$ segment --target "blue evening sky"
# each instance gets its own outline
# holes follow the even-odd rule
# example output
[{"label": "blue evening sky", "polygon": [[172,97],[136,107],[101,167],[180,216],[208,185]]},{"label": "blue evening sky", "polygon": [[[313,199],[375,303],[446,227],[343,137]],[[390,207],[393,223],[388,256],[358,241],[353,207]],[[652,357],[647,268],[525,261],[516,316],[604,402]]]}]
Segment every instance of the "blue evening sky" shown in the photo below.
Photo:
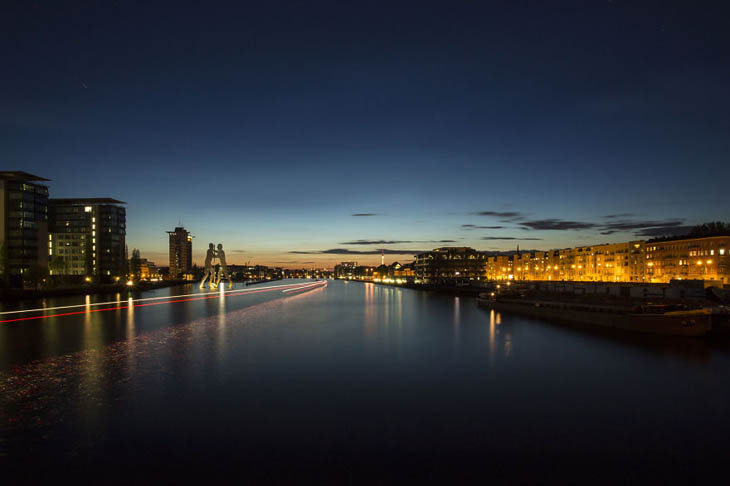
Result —
[{"label": "blue evening sky", "polygon": [[223,242],[231,262],[296,266],[329,265],[342,260],[376,263],[380,247],[391,251],[386,260],[410,261],[409,252],[454,244],[482,249],[551,248],[629,240],[682,231],[695,223],[728,219],[730,77],[729,40],[723,12],[688,2],[612,2],[176,2],[18,2],[5,9],[1,22],[3,74],[0,78],[0,157],[4,170],[24,170],[50,179],[51,197],[112,197],[127,201],[128,245],[163,266],[167,261],[167,234],[180,221],[195,235],[194,252],[199,263],[208,241]]}]

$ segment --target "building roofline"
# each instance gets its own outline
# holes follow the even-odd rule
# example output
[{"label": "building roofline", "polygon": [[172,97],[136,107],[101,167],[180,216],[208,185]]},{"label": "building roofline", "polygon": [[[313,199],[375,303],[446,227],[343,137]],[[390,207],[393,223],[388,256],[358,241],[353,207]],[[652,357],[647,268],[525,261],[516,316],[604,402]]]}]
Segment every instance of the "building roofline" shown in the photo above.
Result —
[{"label": "building roofline", "polygon": [[31,182],[36,181],[40,182],[47,181],[51,180],[38,176],[22,171],[0,171],[0,179],[10,180],[27,181]]},{"label": "building roofline", "polygon": [[118,200],[111,198],[50,198],[49,202],[64,204],[76,204],[80,205],[89,204],[127,204],[126,202]]}]

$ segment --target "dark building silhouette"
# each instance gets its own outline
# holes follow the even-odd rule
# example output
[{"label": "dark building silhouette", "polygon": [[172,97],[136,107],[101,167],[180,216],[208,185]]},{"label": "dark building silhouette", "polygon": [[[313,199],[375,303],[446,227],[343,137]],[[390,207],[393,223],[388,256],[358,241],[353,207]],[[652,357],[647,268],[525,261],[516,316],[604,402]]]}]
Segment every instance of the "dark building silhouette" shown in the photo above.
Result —
[{"label": "dark building silhouette", "polygon": [[479,279],[483,274],[488,255],[469,247],[441,247],[428,252],[417,254],[413,265],[416,280],[421,283],[437,284],[466,282]]},{"label": "dark building silhouette", "polygon": [[17,288],[42,277],[47,270],[49,253],[48,234],[48,187],[43,184],[47,179],[20,171],[0,171],[0,270],[6,283]]}]

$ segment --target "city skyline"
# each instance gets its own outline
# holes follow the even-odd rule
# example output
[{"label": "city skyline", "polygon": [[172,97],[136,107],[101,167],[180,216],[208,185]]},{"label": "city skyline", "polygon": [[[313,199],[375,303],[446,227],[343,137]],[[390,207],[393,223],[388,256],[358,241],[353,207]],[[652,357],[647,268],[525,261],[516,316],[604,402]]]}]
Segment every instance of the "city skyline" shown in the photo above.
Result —
[{"label": "city skyline", "polygon": [[389,250],[385,260],[411,260],[411,253],[441,246],[469,246],[480,250],[547,249],[617,242],[679,232],[706,221],[727,220],[728,98],[725,87],[728,70],[721,48],[727,35],[714,13],[687,5],[644,10],[608,2],[588,8],[572,2],[559,8],[544,5],[444,6],[419,2],[419,9],[390,5],[362,7],[325,5],[212,8],[147,6],[67,9],[63,6],[17,7],[8,30],[15,35],[3,54],[16,69],[2,80],[1,153],[8,170],[22,170],[48,178],[52,198],[112,197],[127,201],[127,244],[161,266],[167,259],[167,231],[180,221],[193,235],[193,261],[199,265],[208,242],[224,243],[230,264],[251,263],[285,267],[328,266],[353,257],[365,264],[378,264],[382,247]]}]

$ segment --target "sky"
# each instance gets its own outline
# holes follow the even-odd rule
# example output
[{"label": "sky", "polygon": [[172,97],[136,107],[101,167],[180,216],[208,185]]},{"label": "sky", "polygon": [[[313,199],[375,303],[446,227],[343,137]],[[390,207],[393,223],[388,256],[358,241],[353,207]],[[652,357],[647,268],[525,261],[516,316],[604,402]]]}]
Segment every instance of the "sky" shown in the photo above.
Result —
[{"label": "sky", "polygon": [[482,250],[546,249],[622,241],[683,232],[693,224],[728,219],[730,134],[730,35],[721,3],[608,1],[587,2],[173,2],[17,2],[3,5],[0,17],[0,158],[3,170],[22,170],[48,178],[51,197],[113,197],[127,202],[127,244],[162,266],[167,262],[167,231],[182,223],[194,236],[194,259],[200,264],[208,242],[223,243],[230,263],[322,268],[346,259],[375,265],[386,248],[386,261],[410,262],[413,252],[444,246],[469,246]]}]

